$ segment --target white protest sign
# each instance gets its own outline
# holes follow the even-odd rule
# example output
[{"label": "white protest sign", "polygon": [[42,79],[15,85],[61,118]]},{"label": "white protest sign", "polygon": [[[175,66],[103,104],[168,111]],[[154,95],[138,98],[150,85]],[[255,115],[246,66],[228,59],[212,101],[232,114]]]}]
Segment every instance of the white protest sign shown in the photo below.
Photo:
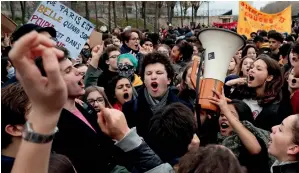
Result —
[{"label": "white protest sign", "polygon": [[34,13],[29,20],[28,23],[32,23],[38,25],[42,27],[54,27],[57,32],[56,41],[58,46],[62,46],[68,49],[70,53],[71,58],[77,58],[87,40],[91,33],[94,29],[94,25],[89,21],[84,18],[66,6],[61,3],[57,1],[42,1]]}]

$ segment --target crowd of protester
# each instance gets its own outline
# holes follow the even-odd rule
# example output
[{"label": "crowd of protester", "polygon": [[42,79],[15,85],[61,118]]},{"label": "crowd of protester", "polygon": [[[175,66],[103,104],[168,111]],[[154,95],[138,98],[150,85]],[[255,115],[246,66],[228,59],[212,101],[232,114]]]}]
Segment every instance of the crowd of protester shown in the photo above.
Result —
[{"label": "crowd of protester", "polygon": [[[161,28],[159,33],[152,33],[147,30],[139,30],[128,27],[124,29],[115,28],[110,32],[103,32],[103,44],[90,47],[88,40],[78,57],[73,60],[69,55],[68,49],[57,47],[51,38],[56,37],[56,31],[52,28],[42,28],[33,24],[25,24],[9,36],[3,36],[1,48],[1,94],[2,115],[1,120],[1,172],[60,173],[127,173],[131,172],[166,173],[170,172],[189,173],[299,173],[299,28],[294,26],[292,34],[286,35],[273,30],[268,32],[261,30],[250,34],[250,38],[246,38],[246,46],[235,53],[230,62],[222,93],[214,91],[216,97],[210,98],[210,102],[219,107],[219,112],[203,111],[197,112],[196,99],[196,91],[191,82],[192,63],[195,57],[201,59],[204,48],[196,36],[198,30],[203,28],[190,29],[186,27],[174,29],[170,24],[168,28]],[[205,71],[203,63],[201,74]],[[233,44],[227,39],[227,44]]]}]

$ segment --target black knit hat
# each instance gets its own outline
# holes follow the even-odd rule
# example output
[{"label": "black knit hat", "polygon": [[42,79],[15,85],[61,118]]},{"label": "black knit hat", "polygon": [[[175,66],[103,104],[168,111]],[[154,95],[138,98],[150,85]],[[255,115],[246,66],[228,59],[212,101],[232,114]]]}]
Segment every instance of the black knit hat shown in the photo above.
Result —
[{"label": "black knit hat", "polygon": [[31,31],[35,31],[34,30],[40,33],[41,32],[48,32],[52,37],[56,38],[56,30],[52,27],[44,27],[44,28],[34,24],[25,24],[23,25],[14,32],[11,37],[12,37],[11,40],[12,43],[16,41],[24,35],[31,32]]}]

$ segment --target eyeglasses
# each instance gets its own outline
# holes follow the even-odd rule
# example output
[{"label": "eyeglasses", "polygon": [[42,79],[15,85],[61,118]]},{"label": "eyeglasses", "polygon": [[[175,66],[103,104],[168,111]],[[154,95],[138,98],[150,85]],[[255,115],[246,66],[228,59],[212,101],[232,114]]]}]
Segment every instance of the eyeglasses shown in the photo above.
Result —
[{"label": "eyeglasses", "polygon": [[95,100],[91,99],[87,100],[87,102],[92,106],[96,105],[95,104],[95,102],[102,103],[105,101],[104,98],[100,97]]},{"label": "eyeglasses", "polygon": [[110,56],[109,59],[112,58],[114,59],[118,57],[120,55],[112,55],[114,56]]}]

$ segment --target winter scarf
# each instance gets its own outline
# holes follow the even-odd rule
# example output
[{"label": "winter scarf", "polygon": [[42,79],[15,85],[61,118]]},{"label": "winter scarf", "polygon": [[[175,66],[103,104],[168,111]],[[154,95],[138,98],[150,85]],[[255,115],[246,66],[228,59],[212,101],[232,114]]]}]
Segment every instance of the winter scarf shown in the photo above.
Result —
[{"label": "winter scarf", "polygon": [[[237,135],[234,131],[232,135],[227,137],[225,136],[223,136],[219,133],[218,132],[217,139],[218,144],[219,144],[223,145],[232,150],[232,151],[238,159],[239,158],[240,152],[240,147],[242,146],[242,142],[238,135]],[[256,137],[261,139],[264,143],[266,145],[268,144],[270,136],[270,132],[267,131],[256,127],[251,123],[247,121],[242,121],[241,123]],[[269,161],[268,159],[269,166],[270,168],[275,160],[275,159],[273,156],[269,155]]]},{"label": "winter scarf", "polygon": [[167,91],[159,100],[157,99],[152,98],[149,94],[146,88],[144,88],[144,90],[145,98],[147,102],[150,106],[151,112],[152,110],[153,114],[155,114],[165,106],[166,106],[168,96],[169,92],[169,89],[167,89]]}]

